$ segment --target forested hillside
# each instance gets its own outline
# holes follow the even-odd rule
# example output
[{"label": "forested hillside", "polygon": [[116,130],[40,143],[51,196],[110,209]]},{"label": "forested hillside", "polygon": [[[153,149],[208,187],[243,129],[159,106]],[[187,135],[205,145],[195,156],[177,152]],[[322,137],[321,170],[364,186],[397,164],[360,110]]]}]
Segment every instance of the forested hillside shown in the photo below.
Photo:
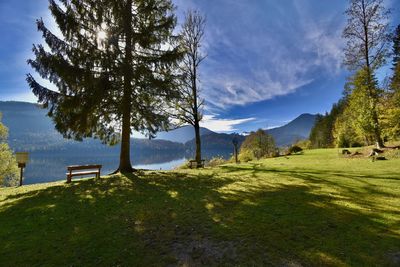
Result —
[{"label": "forested hillside", "polygon": [[[48,111],[35,104],[22,102],[0,102],[0,110],[3,114],[3,119],[4,123],[9,129],[10,134],[9,141],[11,147],[16,150],[40,151],[75,150],[84,150],[86,149],[100,151],[111,149],[106,146],[102,145],[100,141],[89,139],[81,142],[65,139],[55,129],[51,119],[46,115]],[[153,150],[157,151],[164,150],[183,150],[192,151],[194,148],[194,131],[192,126],[184,126],[167,132],[158,132],[156,139],[151,140],[141,139],[133,139],[134,150]],[[314,124],[316,115],[307,114],[303,114],[298,117],[284,126],[267,130],[274,138],[277,146],[286,146],[302,139],[307,139]],[[202,136],[202,148],[206,150],[222,150],[224,151],[232,149],[232,134],[216,133],[206,128],[201,128],[200,132]],[[238,136],[240,143],[244,140],[244,136]]]}]

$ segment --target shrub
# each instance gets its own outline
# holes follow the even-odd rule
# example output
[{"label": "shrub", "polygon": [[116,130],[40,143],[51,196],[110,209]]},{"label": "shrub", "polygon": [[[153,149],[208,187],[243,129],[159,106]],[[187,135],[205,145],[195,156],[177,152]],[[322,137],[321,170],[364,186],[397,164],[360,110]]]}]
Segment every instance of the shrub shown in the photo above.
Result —
[{"label": "shrub", "polygon": [[[251,151],[252,157],[250,158],[256,158],[258,159],[266,157],[270,157],[274,155],[276,148],[275,143],[273,137],[261,129],[260,129],[255,132],[251,132],[246,138],[241,146],[241,152],[247,150],[247,151]],[[246,155],[247,160],[249,155]]]},{"label": "shrub", "polygon": [[210,167],[214,167],[225,164],[227,163],[227,159],[226,161],[223,157],[219,156],[217,156],[210,159],[210,160],[206,162],[206,166]]},{"label": "shrub", "polygon": [[18,183],[18,171],[17,164],[15,158],[15,157],[12,153],[8,145],[4,143],[0,143],[0,187],[5,186],[16,186]]},{"label": "shrub", "polygon": [[392,150],[388,150],[384,153],[387,155],[389,159],[400,158],[400,150],[398,149],[394,149]]},{"label": "shrub", "polygon": [[174,168],[178,170],[183,170],[190,169],[189,166],[189,161],[185,161],[184,163]]},{"label": "shrub", "polygon": [[239,157],[238,157],[240,162],[247,162],[251,161],[255,159],[254,155],[252,151],[247,149],[241,149],[240,154],[239,152]]},{"label": "shrub", "polygon": [[311,141],[309,140],[301,140],[297,141],[294,145],[295,146],[297,146],[303,149],[303,150],[310,149],[311,147]]},{"label": "shrub", "polygon": [[279,148],[276,148],[272,156],[273,157],[280,157],[281,156],[281,152]]},{"label": "shrub", "polygon": [[288,153],[291,154],[296,154],[302,152],[303,150],[302,148],[296,145],[291,146],[288,150]]},{"label": "shrub", "polygon": [[18,184],[18,170],[16,160],[10,148],[6,142],[7,140],[8,130],[1,122],[2,117],[0,112],[0,187],[5,186],[13,186]]}]

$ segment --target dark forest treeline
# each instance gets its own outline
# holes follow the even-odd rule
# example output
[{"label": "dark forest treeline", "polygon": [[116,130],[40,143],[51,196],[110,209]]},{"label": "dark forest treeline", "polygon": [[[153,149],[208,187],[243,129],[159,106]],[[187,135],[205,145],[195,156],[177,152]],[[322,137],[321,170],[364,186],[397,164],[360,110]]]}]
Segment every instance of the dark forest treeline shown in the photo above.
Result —
[{"label": "dark forest treeline", "polygon": [[337,118],[343,111],[346,103],[346,99],[341,99],[339,102],[334,104],[330,112],[323,115],[318,115],[314,126],[311,131],[309,139],[310,139],[310,144],[311,148],[327,148],[335,146],[334,129],[334,125]]}]

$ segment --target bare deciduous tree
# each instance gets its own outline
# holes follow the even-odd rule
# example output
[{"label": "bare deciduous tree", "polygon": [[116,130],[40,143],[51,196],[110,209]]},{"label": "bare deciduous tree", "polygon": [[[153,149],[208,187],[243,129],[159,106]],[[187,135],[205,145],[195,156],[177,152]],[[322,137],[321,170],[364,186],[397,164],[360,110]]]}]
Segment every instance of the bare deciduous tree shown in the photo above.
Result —
[{"label": "bare deciduous tree", "polygon": [[346,12],[348,19],[347,25],[343,32],[343,36],[347,41],[347,45],[345,49],[345,57],[344,62],[351,71],[358,71],[362,69],[366,70],[368,78],[367,92],[371,103],[370,109],[373,114],[374,136],[378,147],[384,146],[381,136],[381,130],[378,118],[378,111],[377,106],[380,95],[379,90],[375,85],[373,78],[375,70],[383,65],[388,54],[389,32],[388,16],[390,11],[386,9],[382,0],[350,0],[350,5]]},{"label": "bare deciduous tree", "polygon": [[204,37],[206,19],[197,11],[189,10],[185,16],[185,21],[182,28],[182,45],[186,52],[182,65],[183,78],[182,81],[182,98],[178,105],[178,117],[182,122],[187,123],[193,126],[195,131],[196,149],[195,159],[197,163],[197,166],[201,166],[201,151],[200,122],[202,119],[202,111],[203,101],[199,96],[199,88],[198,84],[199,80],[199,67],[205,57],[201,50],[202,41]]}]

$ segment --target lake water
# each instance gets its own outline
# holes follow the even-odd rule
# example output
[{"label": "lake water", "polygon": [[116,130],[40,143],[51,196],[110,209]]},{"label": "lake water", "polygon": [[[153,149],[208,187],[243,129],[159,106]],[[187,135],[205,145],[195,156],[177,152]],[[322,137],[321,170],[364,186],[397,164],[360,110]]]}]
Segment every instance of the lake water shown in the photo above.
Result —
[{"label": "lake water", "polygon": [[[111,173],[118,167],[118,163],[119,155],[97,155],[93,157],[90,157],[86,155],[81,156],[77,155],[46,155],[34,153],[31,153],[29,162],[25,170],[24,177],[24,184],[31,184],[49,182],[61,180],[66,180],[66,167],[70,165],[102,164],[101,174],[104,175]],[[148,159],[146,164],[141,161],[135,162],[134,158],[132,161],[133,167],[138,169],[161,170],[171,170],[183,164],[186,160],[182,154],[177,158],[173,158],[169,161],[159,162]]]},{"label": "lake water", "polygon": [[[29,184],[42,183],[62,180],[66,180],[66,166],[73,165],[100,164],[102,165],[101,175],[106,175],[115,171],[118,166],[119,154],[117,153],[94,153],[90,155],[77,153],[77,154],[61,152],[57,153],[48,153],[41,151],[43,152],[30,152],[30,160],[24,172],[24,184]],[[166,154],[165,152],[161,154],[147,152],[143,151],[142,153],[131,154],[131,160],[133,167],[138,169],[159,170],[171,170],[183,164],[190,156],[183,153],[172,153]],[[205,159],[209,159],[219,154],[227,159],[229,152],[222,153],[213,151],[209,152],[205,151],[203,154]]]}]

